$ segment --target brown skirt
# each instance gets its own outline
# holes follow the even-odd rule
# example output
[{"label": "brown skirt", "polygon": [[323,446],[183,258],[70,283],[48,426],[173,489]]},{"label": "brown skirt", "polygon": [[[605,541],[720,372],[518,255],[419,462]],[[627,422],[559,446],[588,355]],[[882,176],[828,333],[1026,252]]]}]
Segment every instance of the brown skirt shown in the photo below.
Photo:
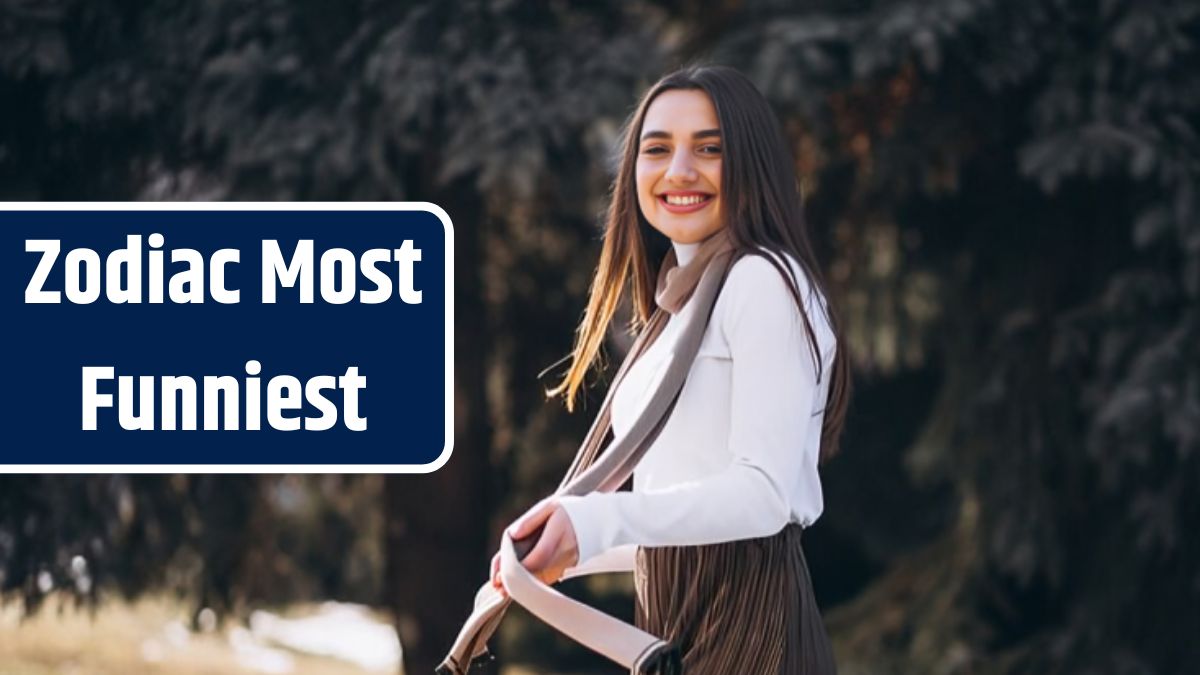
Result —
[{"label": "brown skirt", "polygon": [[680,651],[684,675],[835,675],[836,669],[831,645],[818,609],[801,544],[801,527],[793,522],[774,536],[705,546],[640,548],[636,560],[636,622],[638,627],[671,642]]}]

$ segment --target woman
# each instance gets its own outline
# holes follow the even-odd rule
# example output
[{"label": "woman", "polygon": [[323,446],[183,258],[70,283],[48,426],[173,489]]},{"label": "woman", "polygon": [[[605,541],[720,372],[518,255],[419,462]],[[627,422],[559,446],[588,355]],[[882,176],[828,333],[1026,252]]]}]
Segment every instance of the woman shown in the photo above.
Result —
[{"label": "woman", "polygon": [[[656,302],[672,316],[617,384],[610,413],[614,434],[624,434],[651,390],[689,308],[680,280],[727,252],[733,260],[677,404],[635,472],[633,491],[548,498],[508,528],[515,540],[541,530],[540,539],[521,563],[547,583],[599,568],[635,570],[638,626],[679,646],[685,673],[833,673],[836,667],[817,607],[800,543],[801,532],[819,517],[824,508],[817,464],[835,454],[849,396],[848,361],[806,231],[798,185],[784,135],[766,100],[742,74],[725,67],[696,67],[667,75],[648,91],[629,122],[608,216],[604,245],[568,373],[554,394],[564,394],[569,408],[596,356],[626,283],[631,286],[636,325],[644,327]],[[667,237],[672,244],[656,284],[646,237]]]}]

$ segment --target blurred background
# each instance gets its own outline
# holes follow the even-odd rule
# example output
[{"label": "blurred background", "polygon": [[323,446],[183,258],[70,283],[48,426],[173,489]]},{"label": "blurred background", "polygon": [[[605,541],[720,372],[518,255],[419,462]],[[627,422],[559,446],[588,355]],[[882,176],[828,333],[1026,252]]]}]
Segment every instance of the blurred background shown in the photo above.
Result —
[{"label": "blurred background", "polygon": [[[0,0],[0,198],[8,200],[428,200],[445,207],[456,225],[456,450],[448,465],[431,476],[9,476],[0,479],[0,673],[398,673],[431,673],[466,615],[502,526],[558,483],[608,383],[598,376],[578,414],[543,395],[562,370],[536,375],[568,352],[599,248],[600,224],[619,128],[643,89],[668,69],[701,59],[742,68],[772,101],[786,129],[803,183],[813,235],[845,324],[857,382],[842,454],[824,468],[826,513],[805,536],[806,553],[843,674],[1200,673],[1200,137],[1200,2],[1139,0],[927,0],[600,2],[309,0]],[[504,673],[611,673],[617,670],[514,610],[494,644]],[[569,591],[628,619],[632,614],[631,580],[617,577],[568,584]],[[617,364],[627,335],[618,329],[608,355]]]}]

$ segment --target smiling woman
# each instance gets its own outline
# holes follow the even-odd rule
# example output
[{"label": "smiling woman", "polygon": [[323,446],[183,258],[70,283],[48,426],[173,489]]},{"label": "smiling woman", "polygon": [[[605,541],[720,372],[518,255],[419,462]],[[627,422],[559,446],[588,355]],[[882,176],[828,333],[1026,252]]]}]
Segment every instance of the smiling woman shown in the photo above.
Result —
[{"label": "smiling woman", "polygon": [[[557,391],[571,405],[597,355],[620,298],[630,286],[639,341],[618,374],[599,418],[600,434],[589,435],[564,484],[596,461],[604,439],[630,436],[641,412],[662,395],[664,373],[681,346],[685,325],[705,325],[703,337],[674,403],[635,469],[632,491],[556,495],[541,502],[508,528],[513,540],[537,539],[521,564],[545,581],[602,571],[636,571],[637,626],[675,646],[687,675],[739,672],[828,675],[836,670],[801,546],[801,533],[821,516],[824,505],[818,465],[836,452],[849,394],[848,366],[837,321],[809,241],[789,146],[766,100],[743,75],[725,67],[700,67],[669,74],[648,91],[628,124],[608,217],[605,240],[570,369]],[[707,267],[715,267],[724,280],[706,323],[691,295]],[[664,260],[652,260],[644,236],[666,237],[672,245]],[[672,672],[670,658],[657,661],[653,667]]]},{"label": "smiling woman", "polygon": [[722,227],[720,192],[722,164],[719,122],[711,99],[702,91],[681,89],[663,92],[647,110],[636,167],[638,202],[642,213],[661,232],[675,243],[691,244],[705,240]]}]

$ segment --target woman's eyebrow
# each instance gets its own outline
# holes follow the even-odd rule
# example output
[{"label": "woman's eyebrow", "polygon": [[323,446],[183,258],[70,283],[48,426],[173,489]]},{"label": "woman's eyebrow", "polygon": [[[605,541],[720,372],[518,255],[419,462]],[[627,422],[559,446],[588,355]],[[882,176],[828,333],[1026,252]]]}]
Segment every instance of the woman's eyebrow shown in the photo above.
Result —
[{"label": "woman's eyebrow", "polygon": [[[669,139],[673,137],[669,132],[657,130],[650,130],[642,134],[641,139],[642,141],[653,138]],[[697,131],[692,134],[693,139],[697,139],[711,137],[720,137],[720,129],[713,128],[704,130]]]}]

